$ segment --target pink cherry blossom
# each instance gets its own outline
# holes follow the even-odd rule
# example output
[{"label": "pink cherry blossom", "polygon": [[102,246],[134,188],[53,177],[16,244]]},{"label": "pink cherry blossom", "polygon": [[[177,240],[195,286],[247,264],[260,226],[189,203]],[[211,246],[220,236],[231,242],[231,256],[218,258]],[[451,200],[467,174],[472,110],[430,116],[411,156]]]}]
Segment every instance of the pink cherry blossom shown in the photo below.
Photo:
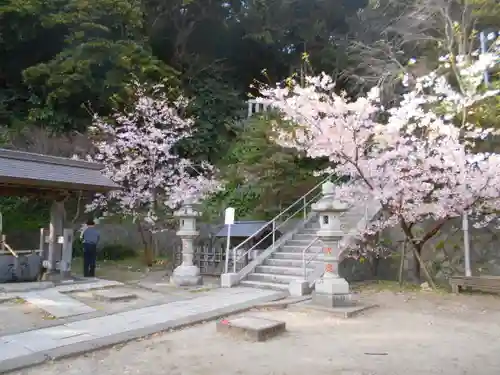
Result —
[{"label": "pink cherry blossom", "polygon": [[193,203],[219,188],[219,183],[214,179],[215,169],[206,163],[196,165],[190,160],[178,156],[174,149],[179,141],[190,136],[193,132],[193,120],[181,115],[187,104],[187,99],[180,97],[173,103],[168,100],[161,85],[154,86],[151,95],[145,86],[135,83],[135,101],[129,110],[123,113],[117,112],[112,116],[113,122],[94,115],[92,131],[97,152],[90,159],[104,164],[103,174],[124,188],[105,195],[98,195],[87,208],[88,212],[98,209],[108,213],[113,212],[131,216],[135,219],[141,214],[147,222],[153,223],[157,220],[159,212],[166,209],[174,209],[183,202]]},{"label": "pink cherry blossom", "polygon": [[[303,151],[310,158],[329,158],[331,164],[328,172],[350,177],[348,182],[338,187],[336,194],[341,199],[355,203],[363,199],[380,202],[384,214],[372,222],[362,235],[369,236],[380,232],[388,227],[401,226],[406,227],[432,219],[440,227],[446,220],[467,213],[482,215],[491,219],[490,213],[500,209],[500,155],[489,153],[474,153],[473,148],[475,141],[493,133],[493,129],[480,129],[465,120],[457,124],[458,115],[467,114],[469,109],[486,98],[499,93],[493,90],[485,90],[482,83],[484,69],[499,66],[498,41],[492,52],[468,64],[458,56],[458,88],[449,83],[442,67],[417,80],[414,88],[402,97],[397,107],[386,109],[379,102],[378,88],[374,88],[365,96],[352,100],[336,92],[333,80],[326,74],[307,78],[303,88],[292,80],[285,86],[263,87],[259,101],[274,108],[282,114],[283,118],[296,125],[291,132],[278,128],[275,140],[278,144]],[[435,234],[432,230],[422,235],[412,232],[410,240],[414,243],[423,243]],[[380,121],[381,114],[385,114],[385,121]]]}]

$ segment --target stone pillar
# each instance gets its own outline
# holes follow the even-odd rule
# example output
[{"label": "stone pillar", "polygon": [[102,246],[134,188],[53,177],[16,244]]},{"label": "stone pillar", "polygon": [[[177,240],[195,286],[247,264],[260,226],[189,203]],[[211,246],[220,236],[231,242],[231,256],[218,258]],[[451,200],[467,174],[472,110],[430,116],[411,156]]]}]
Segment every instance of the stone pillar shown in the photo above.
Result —
[{"label": "stone pillar", "polygon": [[47,269],[47,274],[54,273],[56,270],[56,263],[61,259],[62,249],[62,241],[59,241],[59,238],[63,235],[64,219],[65,214],[64,207],[64,203],[61,201],[54,201],[51,207],[50,214],[49,239],[49,244],[47,262],[46,261]]},{"label": "stone pillar", "polygon": [[338,271],[339,260],[341,252],[340,242],[345,234],[342,222],[342,216],[349,210],[349,205],[334,198],[334,185],[330,182],[325,182],[322,187],[322,192],[323,196],[317,203],[312,205],[312,209],[318,212],[320,227],[317,234],[323,245],[324,263],[324,274],[315,284],[315,290],[312,297],[312,303],[328,307],[346,306],[351,304],[351,296],[348,282],[339,276]]},{"label": "stone pillar", "polygon": [[71,269],[72,255],[74,235],[74,230],[69,228],[63,229],[63,239],[62,252],[60,264],[60,271],[62,278],[71,278]]},{"label": "stone pillar", "polygon": [[200,212],[196,211],[192,204],[188,203],[183,206],[180,210],[175,213],[175,216],[179,218],[180,223],[180,227],[176,234],[182,239],[182,264],[175,269],[172,276],[172,281],[175,286],[191,286],[203,284],[198,267],[193,264],[194,250],[194,240],[198,235],[199,233],[196,228],[196,218],[200,216]]}]

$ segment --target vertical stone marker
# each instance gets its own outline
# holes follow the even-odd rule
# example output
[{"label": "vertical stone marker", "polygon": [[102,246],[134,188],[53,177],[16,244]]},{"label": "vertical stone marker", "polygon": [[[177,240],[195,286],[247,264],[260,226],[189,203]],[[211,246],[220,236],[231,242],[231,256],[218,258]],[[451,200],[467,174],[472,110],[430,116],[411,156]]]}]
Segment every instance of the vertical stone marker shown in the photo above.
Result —
[{"label": "vertical stone marker", "polygon": [[315,288],[312,299],[313,303],[327,307],[347,306],[351,304],[351,296],[348,282],[339,276],[338,271],[339,258],[341,253],[340,242],[344,235],[344,226],[341,221],[342,216],[349,210],[349,205],[336,199],[334,195],[334,185],[329,181],[323,184],[322,189],[323,197],[316,203],[312,205],[312,209],[319,213],[320,228],[317,234],[323,245],[324,261],[324,273],[322,277],[316,281]]},{"label": "vertical stone marker", "polygon": [[62,254],[60,264],[60,268],[61,276],[66,279],[70,278],[71,274],[71,268],[73,248],[74,236],[74,230],[70,228],[63,229],[63,238],[64,236],[62,247]]},{"label": "vertical stone marker", "polygon": [[191,203],[185,203],[174,215],[179,218],[180,228],[177,232],[177,234],[182,240],[182,264],[174,270],[171,281],[175,286],[193,286],[202,284],[202,279],[199,268],[193,264],[194,250],[194,239],[198,236],[199,232],[196,228],[196,220],[201,214],[195,209]]},{"label": "vertical stone marker", "polygon": [[323,197],[316,203],[312,205],[312,209],[318,212],[319,216],[320,229],[316,232],[323,245],[324,263],[324,274],[320,279],[316,280],[315,289],[312,296],[311,307],[325,308],[329,311],[336,313],[340,313],[343,317],[348,317],[353,316],[369,308],[375,307],[375,305],[362,305],[353,300],[350,290],[349,283],[338,274],[340,257],[343,250],[339,243],[346,234],[346,225],[344,222],[344,217],[350,208],[348,204],[335,198],[335,186],[330,182],[325,182],[322,187],[322,191]]}]

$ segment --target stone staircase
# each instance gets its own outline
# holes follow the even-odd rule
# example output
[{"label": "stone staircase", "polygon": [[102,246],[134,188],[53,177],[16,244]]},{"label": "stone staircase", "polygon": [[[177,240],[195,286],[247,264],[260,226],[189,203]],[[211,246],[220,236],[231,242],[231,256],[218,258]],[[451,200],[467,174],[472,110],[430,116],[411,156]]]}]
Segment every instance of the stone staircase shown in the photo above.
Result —
[{"label": "stone staircase", "polygon": [[[287,290],[290,283],[296,280],[304,280],[303,257],[303,250],[314,240],[318,238],[316,233],[319,228],[319,219],[317,213],[305,224],[301,223],[293,235],[282,243],[267,257],[240,281],[239,284],[245,286],[278,290]],[[373,210],[367,211],[365,204],[358,207],[354,207],[345,213],[343,220],[346,225],[345,231],[350,238],[354,238],[359,231],[359,226],[365,225],[365,217],[368,221],[375,214]],[[306,266],[307,279],[312,287],[314,281],[322,275],[324,265],[322,262],[323,257],[321,241],[317,240],[305,253],[306,260],[313,258]]]},{"label": "stone staircase", "polygon": [[[263,262],[262,264],[255,267],[254,271],[247,276],[244,280],[240,281],[240,285],[278,290],[288,290],[288,286],[291,281],[304,277],[303,262],[303,249],[309,245],[313,240],[317,238],[316,232],[319,228],[319,222],[317,217],[296,233],[279,248],[267,258]],[[312,253],[321,252],[321,245],[318,240],[308,251],[307,257],[310,257]],[[319,264],[318,260],[321,260],[323,254],[318,254],[317,259],[308,264],[307,271],[309,275],[314,269],[314,265]]]}]

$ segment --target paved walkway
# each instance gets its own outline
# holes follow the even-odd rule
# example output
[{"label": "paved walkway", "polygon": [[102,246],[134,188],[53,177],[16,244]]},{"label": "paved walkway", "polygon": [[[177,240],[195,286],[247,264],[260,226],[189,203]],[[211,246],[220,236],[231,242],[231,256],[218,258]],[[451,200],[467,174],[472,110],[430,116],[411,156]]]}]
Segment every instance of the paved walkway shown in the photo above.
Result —
[{"label": "paved walkway", "polygon": [[34,330],[14,335],[0,336],[0,373],[38,364],[48,360],[78,354],[130,340],[157,332],[203,321],[247,309],[257,304],[278,299],[283,296],[283,293],[270,290],[262,290],[250,288],[216,289],[207,295],[189,300],[177,301],[165,304],[75,322],[48,328]]},{"label": "paved walkway", "polygon": [[52,283],[48,282],[44,282],[38,283],[39,289],[33,290],[34,285],[30,287],[30,283],[9,284],[0,288],[6,292],[0,293],[0,302],[16,298],[20,298],[37,307],[45,311],[56,318],[62,318],[95,312],[95,309],[65,294],[65,293],[85,291],[124,285],[122,283],[110,280],[96,279],[87,279],[82,282],[69,283],[56,286]]},{"label": "paved walkway", "polygon": [[44,310],[51,315],[57,318],[61,318],[95,312],[95,309],[73,298],[54,290],[50,290],[36,291],[19,294],[18,296],[27,302]]}]

